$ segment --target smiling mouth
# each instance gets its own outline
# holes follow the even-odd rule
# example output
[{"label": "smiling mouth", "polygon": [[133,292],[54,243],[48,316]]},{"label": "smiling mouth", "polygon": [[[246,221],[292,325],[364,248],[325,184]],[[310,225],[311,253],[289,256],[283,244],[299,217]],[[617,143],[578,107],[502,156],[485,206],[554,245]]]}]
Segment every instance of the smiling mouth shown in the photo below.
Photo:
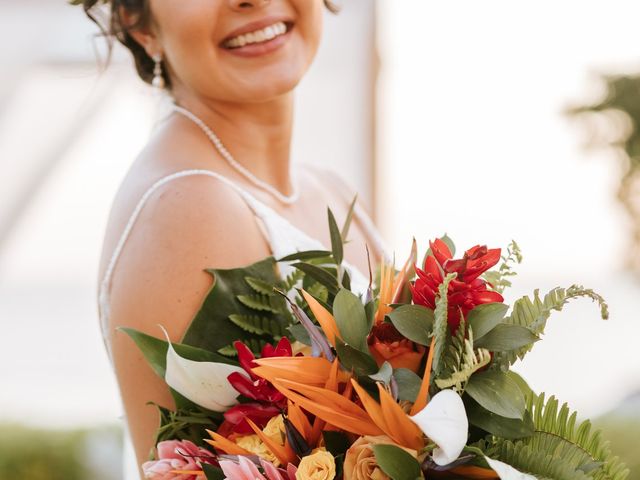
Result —
[{"label": "smiling mouth", "polygon": [[278,21],[264,28],[243,34],[227,39],[222,42],[222,47],[229,49],[236,49],[241,48],[247,45],[260,44],[268,42],[289,32],[293,27],[293,23],[291,22]]}]

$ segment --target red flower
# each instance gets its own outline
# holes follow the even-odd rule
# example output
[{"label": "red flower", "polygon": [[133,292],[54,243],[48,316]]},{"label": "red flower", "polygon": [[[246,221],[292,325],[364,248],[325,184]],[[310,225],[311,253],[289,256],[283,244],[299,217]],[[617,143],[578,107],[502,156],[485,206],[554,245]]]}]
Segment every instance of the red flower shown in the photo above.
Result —
[{"label": "red flower", "polygon": [[501,294],[488,289],[488,283],[478,277],[498,263],[501,256],[501,249],[489,249],[485,246],[476,246],[466,251],[462,259],[452,259],[452,254],[447,245],[440,239],[430,242],[432,254],[427,256],[422,269],[416,268],[418,277],[411,288],[414,303],[435,309],[435,303],[439,285],[443,282],[443,274],[457,273],[457,277],[450,283],[447,294],[448,304],[448,324],[454,333],[460,322],[461,313],[466,319],[467,313],[478,305],[488,303],[500,303],[504,301]]},{"label": "red flower", "polygon": [[[226,377],[234,388],[245,397],[255,402],[241,404],[231,408],[224,415],[225,421],[223,425],[225,430],[232,432],[246,434],[254,433],[244,418],[249,418],[260,427],[264,427],[272,417],[279,414],[282,409],[287,405],[287,400],[270,382],[255,375],[251,370],[258,366],[255,362],[255,356],[248,347],[238,340],[234,345],[238,353],[239,363],[246,373],[235,372]],[[284,336],[275,347],[269,344],[265,345],[261,353],[261,358],[278,357],[292,357],[292,348],[288,339]]]}]

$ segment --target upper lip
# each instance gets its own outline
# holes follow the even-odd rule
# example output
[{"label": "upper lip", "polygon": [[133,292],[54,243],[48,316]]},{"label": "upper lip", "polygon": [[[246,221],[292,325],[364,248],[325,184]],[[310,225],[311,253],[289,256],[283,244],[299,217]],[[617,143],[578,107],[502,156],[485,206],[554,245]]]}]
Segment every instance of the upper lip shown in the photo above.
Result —
[{"label": "upper lip", "polygon": [[292,20],[290,18],[283,16],[269,16],[257,21],[252,22],[248,23],[237,29],[228,34],[225,38],[222,43],[240,35],[248,33],[265,28],[276,23],[281,22],[288,24],[292,23]]}]

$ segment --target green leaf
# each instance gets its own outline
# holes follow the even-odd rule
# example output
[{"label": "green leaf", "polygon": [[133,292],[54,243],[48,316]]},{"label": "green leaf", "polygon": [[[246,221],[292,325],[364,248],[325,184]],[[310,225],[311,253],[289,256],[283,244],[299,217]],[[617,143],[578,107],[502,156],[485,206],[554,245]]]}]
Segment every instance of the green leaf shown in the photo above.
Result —
[{"label": "green leaf", "polygon": [[371,325],[367,317],[364,306],[359,298],[351,292],[345,289],[341,289],[337,294],[333,303],[333,314],[342,338],[347,344],[355,348],[364,352],[368,352],[367,337],[371,329]]},{"label": "green leaf", "polygon": [[336,338],[336,351],[339,359],[342,366],[348,370],[353,370],[357,376],[368,376],[374,374],[378,371],[378,367],[372,356],[345,343],[338,338]]},{"label": "green leaf", "polygon": [[526,411],[522,419],[513,419],[500,416],[484,408],[465,394],[465,409],[467,413],[470,424],[480,428],[491,434],[507,439],[518,439],[531,436],[535,431],[531,415]]},{"label": "green leaf", "polygon": [[278,262],[310,260],[331,257],[332,252],[325,250],[310,250],[308,251],[303,251],[288,255],[279,259]]},{"label": "green leaf", "polygon": [[522,419],[525,411],[525,398],[519,386],[506,372],[496,371],[486,371],[471,376],[466,386],[465,392],[483,407],[488,410],[502,417],[518,419]]},{"label": "green leaf", "polygon": [[398,386],[398,399],[406,401],[415,402],[421,386],[422,380],[418,375],[409,369],[399,368],[394,371],[394,377]]},{"label": "green leaf", "polygon": [[331,240],[332,254],[336,264],[340,265],[343,260],[343,242],[340,231],[334,216],[331,210],[332,209],[328,209],[328,215],[330,235]]},{"label": "green leaf", "polygon": [[281,324],[274,320],[266,317],[247,315],[241,315],[233,314],[229,316],[229,320],[236,325],[240,327],[247,332],[258,335],[263,335],[268,334],[275,338],[283,336],[284,333]]},{"label": "green leaf", "polygon": [[415,480],[423,477],[420,466],[417,460],[413,456],[403,449],[394,445],[377,444],[371,446],[377,462],[383,472],[393,480]]},{"label": "green leaf", "polygon": [[[284,308],[281,313],[259,312],[242,303],[237,297],[241,295],[254,295],[255,291],[246,281],[247,276],[276,286],[280,281],[275,260],[270,256],[269,258],[243,268],[206,270],[213,278],[214,282],[183,338],[182,343],[190,345],[214,352],[239,340],[246,342],[256,338],[256,335],[244,330],[230,321],[229,316],[233,314],[240,315],[254,315],[259,314],[273,319],[279,323],[283,329],[293,322],[291,314]],[[268,341],[273,342],[273,338]]]},{"label": "green leaf", "polygon": [[[134,329],[121,327],[116,329],[126,334],[134,341],[145,357],[145,358],[157,375],[164,379],[166,368],[166,359],[168,348],[168,343],[164,340],[148,335]],[[174,349],[180,356],[192,361],[217,362],[231,364],[237,364],[237,362],[218,354],[202,349],[183,344],[173,343]]]},{"label": "green leaf", "polygon": [[385,361],[377,373],[369,376],[373,381],[382,383],[385,385],[389,385],[393,374],[393,369],[389,363]]},{"label": "green leaf", "polygon": [[505,352],[515,350],[529,346],[538,341],[540,339],[528,329],[517,325],[504,324],[500,324],[480,339],[476,339],[474,343],[474,347],[479,348],[484,348],[493,352]]},{"label": "green leaf", "polygon": [[533,392],[526,381],[517,373],[510,370],[506,372],[506,373],[514,383],[516,383],[522,392],[525,398],[527,398],[531,395],[533,395]]},{"label": "green leaf", "polygon": [[287,328],[293,338],[298,341],[306,345],[311,346],[312,342],[308,332],[305,327],[301,324],[296,324],[288,326]]},{"label": "green leaf", "polygon": [[347,241],[348,235],[354,214],[357,197],[357,193],[353,199],[351,203],[344,223],[341,232],[341,236],[344,241]]},{"label": "green leaf", "polygon": [[481,338],[502,322],[508,310],[508,305],[501,303],[490,303],[480,305],[471,310],[467,316],[467,320],[476,340]]},{"label": "green leaf", "polygon": [[335,294],[338,292],[339,288],[338,282],[335,276],[328,272],[327,270],[312,264],[304,263],[296,263],[291,266],[302,271],[306,274],[326,287],[330,293]]},{"label": "green leaf", "polygon": [[202,463],[202,468],[205,474],[207,480],[225,480],[226,477],[221,468],[205,463]]},{"label": "green leaf", "polygon": [[430,345],[434,321],[434,313],[431,309],[417,305],[404,305],[390,312],[387,316],[395,327],[403,336],[416,343],[426,346]]}]

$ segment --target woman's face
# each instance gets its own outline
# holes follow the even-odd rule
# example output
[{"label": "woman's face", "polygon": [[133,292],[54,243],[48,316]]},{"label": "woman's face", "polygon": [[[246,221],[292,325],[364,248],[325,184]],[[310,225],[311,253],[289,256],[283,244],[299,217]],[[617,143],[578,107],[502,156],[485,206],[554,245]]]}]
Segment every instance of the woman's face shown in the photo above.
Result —
[{"label": "woman's face", "polygon": [[297,85],[312,62],[318,47],[322,30],[323,0],[150,0],[154,31],[165,61],[162,65],[168,69],[174,93],[190,92],[206,99],[233,102],[261,102],[290,91]]}]

